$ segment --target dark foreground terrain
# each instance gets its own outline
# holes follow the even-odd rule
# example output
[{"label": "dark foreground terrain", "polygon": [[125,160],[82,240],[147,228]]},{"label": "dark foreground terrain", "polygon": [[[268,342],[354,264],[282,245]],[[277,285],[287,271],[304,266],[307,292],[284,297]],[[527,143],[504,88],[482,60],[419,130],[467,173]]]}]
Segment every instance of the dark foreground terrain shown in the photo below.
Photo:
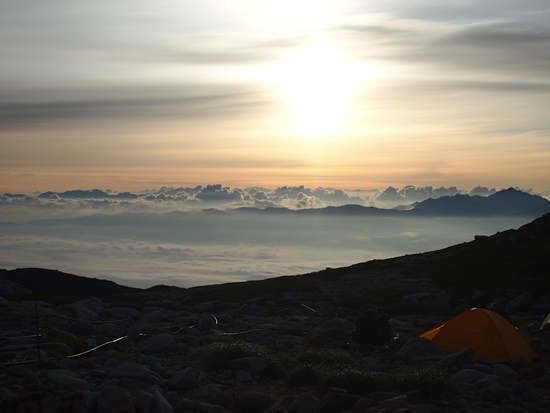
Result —
[{"label": "dark foreground terrain", "polygon": [[[176,412],[474,412],[550,412],[550,333],[539,325],[550,309],[550,215],[546,215],[525,226],[438,251],[364,263],[348,267],[267,280],[183,289],[164,285],[142,290],[49,270],[36,269],[0,270],[0,411],[9,413],[42,412],[134,412],[153,413]],[[477,358],[469,348],[454,354],[416,336],[471,307],[485,307],[498,300],[506,304],[506,317],[523,332],[539,356],[535,359],[515,361]],[[394,337],[386,346],[368,346],[349,342],[357,317],[369,308],[378,308],[389,315]]]}]

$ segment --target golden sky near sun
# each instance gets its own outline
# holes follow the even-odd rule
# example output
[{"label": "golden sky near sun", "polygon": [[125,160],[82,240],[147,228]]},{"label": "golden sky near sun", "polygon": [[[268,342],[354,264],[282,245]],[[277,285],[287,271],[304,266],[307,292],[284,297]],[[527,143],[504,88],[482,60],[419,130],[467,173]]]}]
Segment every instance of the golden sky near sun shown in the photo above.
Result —
[{"label": "golden sky near sun", "polygon": [[47,4],[32,0],[33,7],[14,4],[0,6],[0,49],[4,58],[0,68],[0,191],[21,192],[100,187],[127,190],[166,185],[221,183],[228,185],[314,185],[355,188],[397,185],[518,186],[542,191],[550,189],[550,119],[546,113],[550,96],[550,12],[538,1],[501,2],[489,0],[482,5],[472,1],[436,6],[433,1],[391,1],[375,5],[344,1],[182,1],[142,2],[95,2],[83,4],[57,0]]}]

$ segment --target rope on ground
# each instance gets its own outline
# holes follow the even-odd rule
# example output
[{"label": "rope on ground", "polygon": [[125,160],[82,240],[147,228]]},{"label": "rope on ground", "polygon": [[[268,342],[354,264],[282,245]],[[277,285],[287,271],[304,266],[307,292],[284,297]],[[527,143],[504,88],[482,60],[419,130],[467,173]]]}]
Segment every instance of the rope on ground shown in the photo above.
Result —
[{"label": "rope on ground", "polygon": [[65,358],[74,358],[91,353],[92,352],[105,346],[115,343],[124,339],[128,337],[129,336],[123,336],[118,338],[102,344],[90,349],[80,353],[68,356]]}]

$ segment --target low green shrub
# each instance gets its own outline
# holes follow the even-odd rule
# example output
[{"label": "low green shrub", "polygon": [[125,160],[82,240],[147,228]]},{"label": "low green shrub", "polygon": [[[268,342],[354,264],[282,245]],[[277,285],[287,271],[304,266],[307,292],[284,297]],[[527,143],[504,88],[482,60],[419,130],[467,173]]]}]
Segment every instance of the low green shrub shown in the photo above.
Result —
[{"label": "low green shrub", "polygon": [[314,349],[295,354],[282,354],[274,355],[267,352],[264,348],[257,344],[244,341],[226,343],[220,343],[214,346],[211,352],[204,357],[203,362],[205,368],[212,370],[225,368],[228,360],[246,357],[262,357],[269,361],[269,365],[263,375],[272,379],[285,379],[288,386],[293,387],[307,385],[319,386],[324,389],[331,387],[338,387],[357,394],[365,394],[376,391],[404,391],[416,389],[426,393],[441,392],[450,390],[450,380],[448,374],[442,369],[437,367],[415,368],[411,367],[399,369],[379,371],[367,370],[360,367],[352,355],[342,352],[335,352],[322,349]]},{"label": "low green shrub", "polygon": [[409,368],[400,370],[382,371],[371,371],[352,366],[344,366],[310,363],[300,363],[291,370],[288,379],[289,386],[294,387],[298,385],[318,385],[323,388],[338,387],[357,394],[365,394],[376,391],[403,391],[416,389],[426,393],[450,390],[450,381],[448,375],[442,370],[438,368]]},{"label": "low green shrub", "polygon": [[268,354],[263,347],[257,344],[243,341],[237,341],[235,342],[215,344],[212,349],[203,359],[204,366],[208,369],[213,370],[225,368],[227,361],[240,358],[249,357],[263,357],[267,358]]},{"label": "low green shrub", "polygon": [[309,343],[313,345],[320,346],[331,346],[336,341],[350,341],[350,333],[343,328],[339,327],[329,327],[327,328],[315,331],[309,334],[306,338]]}]

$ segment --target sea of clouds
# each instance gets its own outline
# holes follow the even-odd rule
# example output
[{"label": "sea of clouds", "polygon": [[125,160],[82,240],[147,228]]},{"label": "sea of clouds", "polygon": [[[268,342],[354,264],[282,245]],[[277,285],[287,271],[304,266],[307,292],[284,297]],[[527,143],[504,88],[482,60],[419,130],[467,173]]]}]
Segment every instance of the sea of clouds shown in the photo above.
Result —
[{"label": "sea of clouds", "polygon": [[[486,218],[367,216],[346,215],[330,216],[295,214],[270,214],[261,211],[268,207],[283,207],[294,210],[351,204],[389,208],[421,201],[428,198],[465,193],[455,188],[409,187],[399,189],[348,191],[334,189],[295,187],[234,189],[220,185],[209,185],[190,188],[163,188],[136,193],[93,190],[80,190],[34,194],[4,194],[0,199],[0,268],[40,267],[57,269],[75,274],[109,279],[127,285],[142,287],[163,284],[185,287],[307,273],[330,267],[340,267],[370,260],[428,251],[472,240],[475,235],[490,235],[498,231],[519,227],[531,219],[502,217]],[[496,190],[480,187],[466,193],[490,196]]]}]

